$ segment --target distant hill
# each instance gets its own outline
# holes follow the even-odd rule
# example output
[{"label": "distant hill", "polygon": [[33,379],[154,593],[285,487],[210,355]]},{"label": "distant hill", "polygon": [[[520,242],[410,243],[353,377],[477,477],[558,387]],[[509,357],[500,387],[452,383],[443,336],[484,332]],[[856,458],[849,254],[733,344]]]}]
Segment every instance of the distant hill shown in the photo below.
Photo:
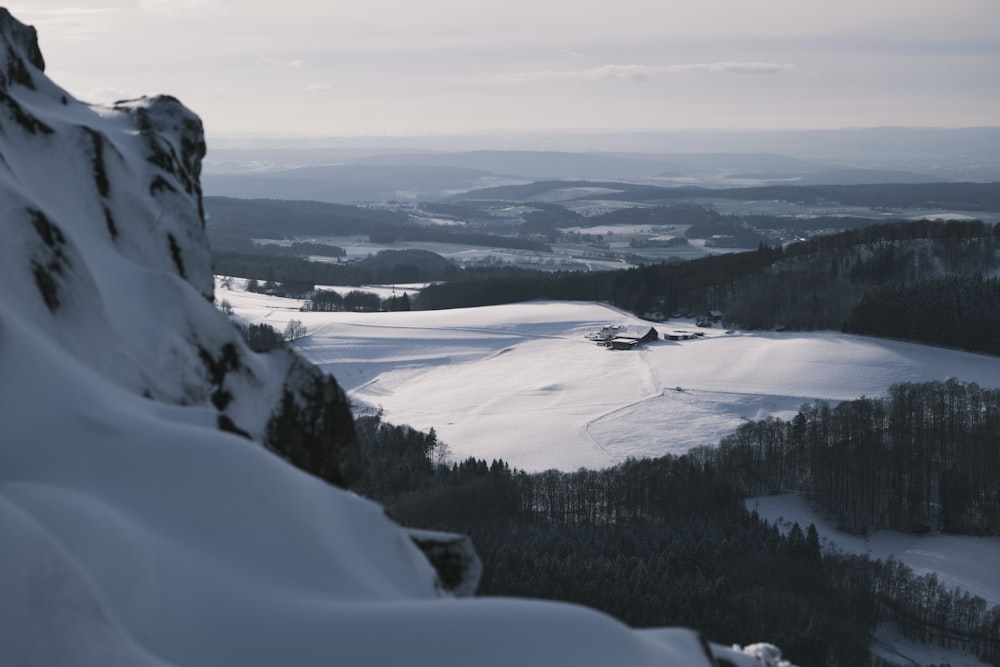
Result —
[{"label": "distant hill", "polygon": [[[810,154],[804,154],[791,135],[775,134],[772,149],[761,136],[756,144],[748,144],[745,137],[733,135],[732,144],[710,143],[714,150],[684,150],[693,144],[653,136],[641,150],[624,151],[612,140],[605,149],[549,150],[542,142],[534,149],[446,150],[288,146],[284,148],[213,148],[203,179],[207,194],[241,197],[264,197],[341,202],[386,201],[396,199],[439,199],[455,193],[493,185],[542,180],[578,180],[611,181],[664,186],[693,185],[716,188],[789,184],[832,185],[1000,180],[1000,162],[988,148],[998,142],[989,130],[943,133],[918,133],[899,130],[860,131],[845,134],[803,133],[797,139],[811,143]],[[874,152],[863,140],[885,147],[885,153]],[[849,149],[839,144],[840,139],[858,144]]]},{"label": "distant hill", "polygon": [[350,161],[350,165],[404,165],[428,167],[448,167],[470,169],[525,179],[601,179],[646,179],[677,176],[694,177],[737,171],[778,172],[802,175],[829,169],[826,164],[767,153],[720,153],[698,154],[668,153],[641,153],[483,150],[452,153],[411,153],[383,155],[360,158]]},{"label": "distant hill", "polygon": [[803,186],[810,185],[853,185],[876,184],[890,184],[932,183],[940,181],[935,177],[910,171],[904,171],[880,169],[863,169],[850,168],[820,171],[796,178],[790,184]]},{"label": "distant hill", "polygon": [[567,191],[564,201],[586,198],[592,198],[592,194],[577,193],[578,190],[599,188],[609,191],[601,194],[601,199],[649,203],[655,203],[704,198],[750,200],[777,200],[793,202],[827,202],[845,205],[940,208],[960,208],[966,210],[997,210],[1000,206],[1000,182],[988,183],[887,183],[839,185],[777,185],[758,187],[715,189],[692,187],[663,187],[616,182],[564,181],[542,181],[523,185],[512,185],[482,189],[454,196],[453,200],[559,201],[551,194],[563,190]]},{"label": "distant hill", "polygon": [[206,194],[242,198],[265,198],[299,200],[309,200],[334,203],[385,201],[447,191],[468,190],[490,182],[491,174],[487,172],[447,166],[369,165],[320,165],[268,171],[218,173],[206,172],[202,178]]}]

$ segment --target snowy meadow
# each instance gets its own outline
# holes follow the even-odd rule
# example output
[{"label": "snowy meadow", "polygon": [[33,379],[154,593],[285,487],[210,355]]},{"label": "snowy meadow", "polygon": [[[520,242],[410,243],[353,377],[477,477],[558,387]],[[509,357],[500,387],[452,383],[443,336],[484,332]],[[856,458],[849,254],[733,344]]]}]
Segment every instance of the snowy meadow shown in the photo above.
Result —
[{"label": "snowy meadow", "polygon": [[[601,304],[576,302],[535,302],[466,309],[383,313],[301,312],[302,301],[245,292],[237,279],[231,290],[217,287],[216,299],[229,301],[237,318],[249,323],[267,323],[281,332],[290,320],[301,320],[308,334],[293,344],[305,357],[335,376],[359,410],[381,409],[387,421],[435,431],[455,457],[501,458],[517,468],[533,471],[607,467],[631,458],[679,454],[701,445],[713,445],[744,422],[773,415],[789,419],[802,404],[820,400],[835,402],[882,395],[893,383],[957,379],[1000,388],[1000,358],[883,339],[833,333],[728,332],[720,328],[700,328],[690,321],[648,323]],[[613,351],[587,340],[586,335],[610,323],[639,324],[656,327],[660,335],[674,331],[700,332],[702,337],[680,341],[660,340],[635,350]]]}]

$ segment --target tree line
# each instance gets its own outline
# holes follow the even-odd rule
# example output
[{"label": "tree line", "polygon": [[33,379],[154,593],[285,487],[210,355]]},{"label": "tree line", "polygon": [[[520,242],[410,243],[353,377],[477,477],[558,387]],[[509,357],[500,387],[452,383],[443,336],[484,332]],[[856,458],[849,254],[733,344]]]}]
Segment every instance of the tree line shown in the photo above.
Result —
[{"label": "tree line", "polygon": [[607,612],[638,628],[673,625],[694,626],[716,641],[745,643],[767,639],[782,647],[787,657],[798,664],[825,665],[870,664],[869,647],[879,625],[890,623],[915,640],[966,650],[994,664],[1000,664],[1000,606],[989,609],[983,599],[945,586],[932,575],[919,576],[898,562],[821,552],[816,527],[793,525],[783,532],[744,507],[745,486],[734,482],[725,456],[710,461],[702,453],[629,461],[601,471],[526,473],[500,460],[448,461],[448,449],[434,434],[387,424],[377,414],[359,418],[356,426],[366,468],[354,490],[384,504],[390,514],[405,525],[470,534],[484,565],[479,594],[536,597],[580,603]]},{"label": "tree line", "polygon": [[805,406],[788,422],[774,417],[746,423],[735,432],[723,438],[718,447],[700,449],[691,454],[708,463],[746,495],[761,495],[797,490],[834,517],[839,528],[862,535],[884,528],[913,532],[937,531],[974,535],[1000,535],[1000,391],[953,379],[943,382],[903,383],[892,386],[885,397],[850,400],[833,407],[822,401]]},{"label": "tree line", "polygon": [[[1000,280],[984,277],[1000,266],[1000,226],[974,221],[921,221],[876,225],[779,247],[760,245],[756,251],[712,256],[683,262],[641,266],[623,271],[584,273],[531,274],[523,272],[477,276],[466,274],[466,279],[427,287],[415,300],[414,309],[433,309],[487,305],[544,299],[603,301],[641,316],[654,311],[663,314],[721,312],[725,326],[752,329],[841,330],[958,347],[972,351],[1000,354]],[[904,313],[905,306],[919,303],[919,307]]]},{"label": "tree line", "polygon": [[463,270],[436,254],[417,250],[401,251],[382,251],[370,257],[347,263],[315,262],[298,257],[219,251],[212,252],[213,274],[232,276],[273,283],[303,285],[311,290],[317,285],[351,285],[411,283],[460,279]]},{"label": "tree line", "polygon": [[406,311],[411,310],[411,300],[407,293],[381,298],[375,293],[358,290],[352,290],[343,295],[333,290],[315,290],[308,298],[303,306],[303,310],[321,312],[383,312]]}]

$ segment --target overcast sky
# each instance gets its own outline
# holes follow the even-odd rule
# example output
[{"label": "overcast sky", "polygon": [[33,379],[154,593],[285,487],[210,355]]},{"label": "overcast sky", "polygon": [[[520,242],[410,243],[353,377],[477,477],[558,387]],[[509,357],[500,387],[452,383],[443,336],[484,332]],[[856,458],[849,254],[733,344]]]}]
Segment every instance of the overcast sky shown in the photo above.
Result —
[{"label": "overcast sky", "polygon": [[17,18],[37,28],[49,75],[79,99],[103,101],[163,92],[175,95],[202,116],[209,134],[244,133],[330,136],[435,134],[500,129],[834,128],[868,126],[1000,126],[1000,0],[431,0],[23,0],[8,7]]}]

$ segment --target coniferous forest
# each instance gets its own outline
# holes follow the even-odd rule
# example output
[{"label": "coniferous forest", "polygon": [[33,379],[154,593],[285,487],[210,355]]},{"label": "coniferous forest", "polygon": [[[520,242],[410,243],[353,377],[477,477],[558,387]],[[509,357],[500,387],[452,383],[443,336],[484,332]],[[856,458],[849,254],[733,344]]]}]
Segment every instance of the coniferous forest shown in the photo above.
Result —
[{"label": "coniferous forest", "polygon": [[[695,627],[719,642],[748,643],[764,637],[782,647],[789,660],[802,665],[878,664],[868,653],[874,631],[887,622],[914,640],[965,650],[1000,665],[1000,607],[989,609],[983,599],[944,585],[933,575],[918,576],[902,564],[822,551],[816,527],[795,525],[783,532],[745,507],[747,494],[794,488],[794,479],[808,481],[809,437],[824,454],[814,462],[835,469],[813,497],[821,506],[839,491],[853,499],[853,487],[870,484],[870,470],[888,455],[879,447],[860,447],[853,428],[875,401],[864,399],[833,409],[821,404],[808,406],[788,424],[772,420],[747,425],[715,447],[684,455],[629,461],[606,470],[527,474],[501,461],[467,460],[446,465],[447,448],[433,434],[384,423],[377,414],[357,420],[366,469],[355,490],[385,504],[389,513],[402,524],[470,534],[484,565],[479,595],[513,595],[570,601],[600,609],[636,627],[675,625]],[[997,394],[955,382],[897,386],[881,403],[900,420],[891,424],[891,435],[937,460],[935,444],[946,431],[962,441],[986,441],[993,416],[976,423],[970,416],[982,408],[995,416],[1000,405]],[[996,476],[985,469],[993,484],[947,501],[950,515],[933,517],[949,531],[983,533],[994,529],[992,510],[983,506],[983,494],[997,500]],[[897,516],[912,528],[924,529],[926,500],[917,492],[904,494],[905,506],[882,514],[886,522]],[[957,474],[951,458],[901,476],[916,488],[918,477],[937,474],[940,481]],[[846,512],[841,523],[863,521]],[[784,440],[757,434],[785,432]],[[865,529],[875,528],[875,521],[866,517]],[[883,490],[885,505],[896,498]],[[896,455],[914,459],[911,450]]]},{"label": "coniferous forest", "polygon": [[748,496],[763,495],[792,490],[806,494],[817,506],[830,514],[842,530],[862,535],[884,528],[913,532],[937,531],[971,535],[1000,535],[1000,392],[953,379],[945,382],[894,385],[885,397],[856,399],[832,407],[824,401],[805,406],[789,422],[774,418],[747,423],[721,441],[719,447],[693,452]]}]

